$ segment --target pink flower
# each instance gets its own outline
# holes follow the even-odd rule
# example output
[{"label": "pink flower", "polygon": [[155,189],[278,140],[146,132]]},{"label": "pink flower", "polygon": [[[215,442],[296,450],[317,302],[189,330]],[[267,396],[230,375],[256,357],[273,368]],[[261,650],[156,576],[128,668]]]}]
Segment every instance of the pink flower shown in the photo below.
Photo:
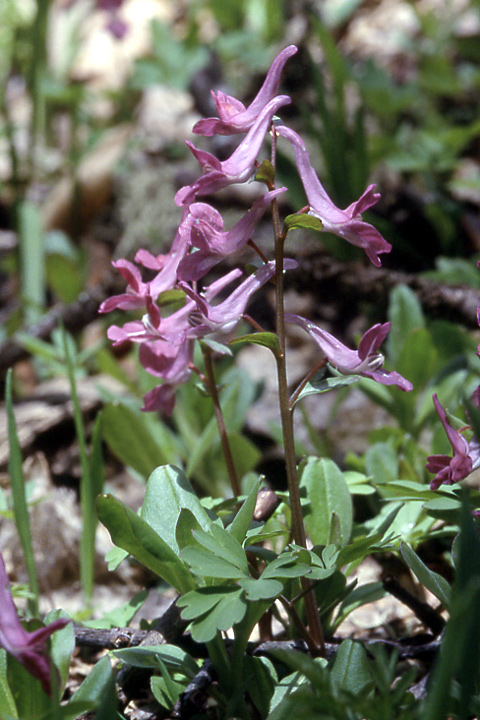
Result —
[{"label": "pink flower", "polygon": [[[222,302],[214,306],[210,304],[211,295],[204,293],[204,297],[198,294],[185,283],[181,282],[179,284],[189,297],[195,301],[200,312],[199,324],[188,332],[188,337],[202,337],[214,331],[229,332],[242,318],[249,300],[253,293],[267,282],[275,273],[275,262],[273,261],[265,264],[258,270],[247,278]],[[284,270],[295,268],[298,264],[295,260],[287,259],[284,262]]]},{"label": "pink flower", "polygon": [[261,148],[266,133],[272,121],[273,117],[280,107],[291,102],[288,96],[281,95],[276,97],[267,104],[256,119],[246,136],[228,160],[220,161],[210,153],[196,148],[191,142],[187,141],[188,146],[202,167],[204,175],[191,185],[183,187],[177,193],[174,200],[178,206],[188,206],[193,202],[196,195],[206,195],[224,188],[233,183],[243,183],[250,179],[254,172],[256,158]]},{"label": "pink flower", "polygon": [[286,313],[285,320],[300,326],[307,331],[319,346],[331,365],[335,367],[339,372],[346,375],[357,374],[370,378],[384,385],[397,385],[401,390],[408,391],[413,389],[412,384],[395,371],[389,372],[383,369],[384,357],[378,350],[388,333],[392,323],[378,324],[374,325],[363,335],[357,351],[351,350],[332,335],[310,321],[300,316]]},{"label": "pink flower", "polygon": [[159,340],[149,344],[142,344],[139,351],[140,364],[151,374],[164,379],[163,383],[147,393],[144,397],[143,411],[159,411],[171,416],[175,401],[175,393],[178,386],[186,382],[190,378],[193,359],[194,340],[189,340],[180,345],[175,346],[171,342]]},{"label": "pink flower", "polygon": [[[128,260],[120,259],[111,263],[122,274],[128,285],[125,293],[108,298],[100,305],[99,312],[104,313],[110,312],[115,309],[129,310],[136,309],[146,306],[148,297],[155,301],[161,293],[174,287],[177,279],[177,267],[187,252],[188,246],[188,240],[178,231],[168,254],[155,256],[146,250],[139,250],[134,258],[137,263],[151,270],[157,271],[156,276],[148,283],[143,282],[141,274],[137,267]],[[186,209],[182,217],[182,221],[187,217]]]},{"label": "pink flower", "polygon": [[196,123],[193,129],[194,133],[205,136],[222,135],[230,135],[248,131],[263,109],[275,96],[278,91],[282,71],[287,60],[297,52],[297,48],[293,44],[280,52],[274,60],[260,90],[255,98],[247,109],[239,100],[220,92],[211,92],[218,112],[218,118],[209,118],[203,119]]},{"label": "pink flower", "polygon": [[367,255],[374,265],[381,266],[381,262],[378,256],[383,253],[390,252],[391,246],[373,226],[363,221],[360,214],[377,203],[380,198],[380,194],[374,192],[375,185],[369,186],[359,199],[344,210],[337,208],[327,194],[313,168],[306,148],[300,136],[292,130],[284,126],[278,126],[275,131],[290,142],[293,147],[298,171],[304,186],[310,208],[308,214],[320,219],[323,225],[323,231],[335,234],[353,244],[364,249]]},{"label": "pink flower", "polygon": [[256,226],[271,201],[281,193],[285,192],[287,188],[283,187],[266,193],[255,201],[251,208],[234,226],[230,231],[223,231],[223,220],[219,212],[206,203],[193,203],[189,208],[190,212],[180,231],[189,237],[189,242],[200,250],[184,257],[178,268],[178,279],[186,281],[195,281],[201,278],[213,267],[225,257],[236,252],[244,246],[251,237]]},{"label": "pink flower", "polygon": [[64,619],[59,619],[47,626],[30,633],[24,629],[19,620],[11,593],[9,581],[2,556],[0,552],[0,646],[17,659],[33,677],[39,679],[46,694],[51,695],[51,683],[50,662],[47,652],[47,640],[56,631],[64,627],[71,621]]},{"label": "pink flower", "polygon": [[451,426],[447,418],[445,411],[441,405],[436,394],[433,394],[433,401],[438,415],[441,421],[453,450],[453,457],[442,455],[434,455],[427,457],[427,463],[426,467],[428,471],[436,474],[430,484],[431,490],[437,490],[441,484],[452,484],[463,480],[475,469],[480,466],[480,447],[478,442],[475,438],[469,443],[462,435]]}]

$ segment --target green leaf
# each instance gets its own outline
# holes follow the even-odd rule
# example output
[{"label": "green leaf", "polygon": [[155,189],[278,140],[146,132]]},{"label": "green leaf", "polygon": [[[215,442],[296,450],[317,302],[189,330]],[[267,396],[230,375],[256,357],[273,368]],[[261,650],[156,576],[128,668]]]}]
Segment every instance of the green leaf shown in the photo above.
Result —
[{"label": "green leaf", "polygon": [[265,579],[261,576],[259,579],[249,578],[241,579],[238,584],[244,589],[248,600],[253,601],[264,599],[270,599],[279,595],[283,589],[283,584],[276,580],[272,579]]},{"label": "green leaf", "polygon": [[374,487],[370,484],[370,478],[366,475],[362,473],[354,471],[344,471],[343,474],[348,486],[349,490],[352,495],[361,495],[374,494],[376,491]]},{"label": "green leaf", "polygon": [[[103,437],[112,452],[126,465],[133,468],[146,479],[159,466],[166,464],[175,460],[170,450],[154,436],[150,428],[150,424],[143,413],[128,406],[123,403],[115,402],[105,406],[103,410]],[[158,422],[158,431],[160,439],[166,431],[162,429],[162,425]]]},{"label": "green leaf", "polygon": [[429,330],[422,328],[418,328],[411,331],[403,340],[403,345],[398,354],[395,364],[395,370],[412,382],[416,391],[423,389],[430,382],[438,363],[438,353],[434,345],[432,336]]},{"label": "green leaf", "polygon": [[323,224],[319,218],[305,213],[299,214],[291,214],[284,218],[284,228],[283,232],[289,232],[290,230],[302,228],[303,229],[321,231],[323,228]]},{"label": "green leaf", "polygon": [[301,472],[300,487],[306,490],[306,497],[311,502],[305,514],[305,524],[308,534],[314,545],[326,545],[331,542],[332,526],[334,514],[338,517],[340,532],[340,545],[346,545],[351,535],[353,519],[352,501],[347,485],[340,470],[332,460],[309,457],[302,465]]},{"label": "green leaf", "polygon": [[101,495],[97,500],[97,511],[99,519],[109,531],[113,542],[128,552],[140,562],[175,588],[180,593],[186,592],[194,586],[194,582],[188,569],[172,548],[163,540],[147,522],[111,495]]},{"label": "green leaf", "polygon": [[150,686],[155,699],[164,707],[168,710],[172,710],[175,704],[185,689],[185,683],[180,683],[173,680],[170,676],[163,663],[159,661],[161,677],[153,676],[150,679]]},{"label": "green leaf", "polygon": [[168,644],[160,644],[162,645],[142,646],[113,650],[112,654],[119,659],[128,664],[137,667],[149,668],[156,669],[160,667],[159,661],[172,671],[183,673],[186,677],[193,678],[198,671],[198,664],[187,652],[176,646]]},{"label": "green leaf", "polygon": [[234,519],[231,524],[227,527],[227,531],[240,543],[244,541],[253,518],[256,503],[261,480],[257,478],[248,496],[236,514]]},{"label": "green leaf", "polygon": [[392,324],[387,340],[388,356],[395,367],[398,359],[402,351],[406,339],[412,330],[420,329],[425,327],[425,320],[421,306],[415,294],[411,289],[404,285],[401,285],[394,288],[391,293],[388,311],[388,318]]},{"label": "green leaf", "polygon": [[224,595],[234,592],[237,592],[238,588],[229,585],[221,586],[217,585],[215,586],[199,588],[187,593],[177,600],[178,607],[183,608],[182,617],[185,620],[194,620],[204,615],[215,607]]},{"label": "green leaf", "polygon": [[321,368],[304,387],[295,399],[295,401],[292,405],[292,408],[296,406],[299,401],[305,397],[314,394],[319,394],[327,392],[331,390],[337,390],[343,387],[356,383],[360,380],[360,376],[356,375],[346,375],[324,378],[325,368]]},{"label": "green leaf", "polygon": [[216,587],[203,588],[187,593],[177,601],[178,606],[184,608],[182,615],[183,619],[193,621],[192,630],[192,637],[199,642],[207,642],[215,637],[218,630],[227,630],[234,624],[241,621],[245,614],[247,605],[243,595],[243,590],[233,586],[214,586]]},{"label": "green leaf", "polygon": [[195,546],[199,546],[199,544],[195,539],[193,535],[193,530],[201,530],[201,527],[196,518],[190,510],[185,508],[182,508],[178,517],[175,530],[175,536],[176,542],[180,550],[182,550],[186,547],[191,545]]},{"label": "green leaf", "polygon": [[275,170],[270,160],[264,159],[261,163],[257,170],[255,177],[256,181],[265,183],[269,189],[270,188],[273,187],[275,180]]},{"label": "green leaf", "polygon": [[187,546],[181,552],[181,557],[190,567],[193,573],[202,578],[208,577],[226,579],[238,579],[248,574],[238,568],[238,567],[222,557],[216,557],[210,550],[200,547]]},{"label": "green leaf", "polygon": [[245,654],[244,659],[244,677],[246,678],[245,687],[248,692],[249,699],[254,703],[262,718],[266,718],[268,714],[270,702],[278,682],[278,676],[274,665],[267,657],[251,657]]},{"label": "green leaf", "polygon": [[193,623],[191,630],[192,638],[198,642],[207,642],[213,639],[216,635],[218,631],[225,631],[230,629],[234,625],[242,620],[246,613],[247,605],[243,595],[243,590],[239,589],[223,595],[218,603],[212,610],[199,620]]},{"label": "green leaf", "polygon": [[112,670],[110,660],[106,655],[95,664],[65,707],[61,720],[75,720],[79,717],[77,704],[85,704],[89,709],[93,709],[99,706],[105,693],[113,678]]},{"label": "green leaf", "polygon": [[230,341],[230,345],[240,344],[244,343],[255,344],[266,347],[271,350],[275,357],[278,357],[280,353],[280,346],[276,334],[269,332],[258,332],[256,333],[251,333],[237,337],[231,340]]},{"label": "green leaf", "polygon": [[141,608],[148,596],[148,590],[145,589],[138,592],[134,596],[119,607],[104,613],[99,619],[90,621],[83,622],[83,626],[95,628],[104,628],[125,627],[129,625],[135,615]]},{"label": "green leaf", "polygon": [[366,471],[368,475],[372,477],[373,483],[377,485],[383,484],[398,480],[398,458],[395,450],[390,443],[376,443],[368,448],[365,458]]},{"label": "green leaf", "polygon": [[413,550],[410,546],[403,542],[400,545],[401,554],[406,563],[422,584],[439,599],[443,606],[448,609],[451,602],[451,588],[447,581],[441,576],[428,568]]},{"label": "green leaf", "polygon": [[40,681],[32,676],[26,669],[13,655],[7,654],[7,671],[8,683],[14,698],[18,717],[22,720],[37,720],[46,715],[51,706],[51,701],[42,688]]},{"label": "green leaf", "polygon": [[210,552],[228,562],[240,570],[242,574],[249,575],[247,558],[244,550],[239,542],[226,530],[218,525],[212,524],[210,528],[210,532],[194,531],[193,535],[203,548],[207,549]]},{"label": "green leaf", "polygon": [[175,552],[180,551],[175,536],[178,518],[182,509],[188,509],[193,515],[202,529],[208,530],[212,524],[212,520],[198,499],[189,481],[181,469],[171,465],[167,465],[158,468],[152,473],[147,483],[145,497],[141,511],[141,516],[155,531]]},{"label": "green leaf", "polygon": [[17,720],[18,716],[11,688],[10,688],[7,677],[7,656],[6,651],[2,648],[0,648],[0,717],[4,717],[8,719]]},{"label": "green leaf", "polygon": [[[52,634],[50,642],[51,646],[51,657],[55,665],[59,671],[61,682],[61,690],[64,690],[68,677],[71,659],[75,648],[75,633],[73,623],[69,623],[68,625]],[[45,619],[45,625],[49,624],[60,618],[70,619],[68,614],[62,610],[56,610],[49,612]]]},{"label": "green leaf", "polygon": [[368,659],[365,650],[361,644],[350,639],[346,639],[340,645],[337,651],[331,672],[330,677],[337,687],[355,694],[361,693],[372,682],[368,666]]}]

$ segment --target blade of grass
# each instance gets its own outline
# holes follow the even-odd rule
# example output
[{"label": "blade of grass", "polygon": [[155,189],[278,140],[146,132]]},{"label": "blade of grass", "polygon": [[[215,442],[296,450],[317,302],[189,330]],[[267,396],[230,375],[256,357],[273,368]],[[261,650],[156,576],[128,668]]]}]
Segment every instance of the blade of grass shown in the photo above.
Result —
[{"label": "blade of grass", "polygon": [[[80,498],[82,518],[82,532],[80,540],[80,572],[82,589],[86,600],[90,602],[93,592],[93,585],[95,550],[95,511],[94,507],[95,491],[95,485],[99,481],[92,478],[91,467],[87,451],[86,437],[81,408],[78,396],[75,374],[75,364],[68,335],[61,324],[60,329],[62,339],[67,375],[69,380],[73,406],[73,416],[79,451],[81,470]],[[100,440],[98,439],[93,442],[99,444]],[[99,454],[97,449],[94,454]]]},{"label": "blade of grass", "polygon": [[27,324],[31,324],[40,319],[45,301],[45,273],[44,238],[39,211],[35,205],[27,200],[18,204],[17,215],[21,264],[21,280],[22,298],[25,305],[24,310]]},{"label": "blade of grass", "polygon": [[8,466],[12,492],[14,516],[24,555],[31,593],[34,596],[28,599],[28,609],[33,616],[38,615],[39,589],[32,542],[30,523],[25,490],[25,482],[22,465],[22,458],[13,408],[12,393],[12,369],[8,369],[6,380],[6,405],[8,424],[8,432],[10,452]]}]

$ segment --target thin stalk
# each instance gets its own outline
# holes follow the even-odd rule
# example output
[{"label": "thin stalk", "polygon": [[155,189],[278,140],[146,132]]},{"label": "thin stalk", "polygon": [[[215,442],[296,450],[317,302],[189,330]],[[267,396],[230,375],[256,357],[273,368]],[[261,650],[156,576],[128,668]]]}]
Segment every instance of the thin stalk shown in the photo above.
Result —
[{"label": "thin stalk", "polygon": [[[290,407],[286,366],[284,304],[284,280],[283,276],[284,246],[285,237],[282,231],[277,201],[272,200],[272,214],[275,242],[276,288],[275,303],[276,325],[276,332],[281,352],[276,357],[279,400],[283,437],[286,471],[292,519],[292,528],[294,540],[297,545],[307,548],[306,535],[301,505],[298,476],[297,471],[293,424],[293,417]],[[314,643],[321,654],[324,650],[324,637],[314,593],[310,591],[313,585],[307,578],[301,578],[302,589],[306,592],[304,600],[307,623]],[[272,136],[272,163],[275,168],[276,135],[274,130]]]},{"label": "thin stalk", "polygon": [[91,600],[93,592],[93,585],[95,550],[95,528],[96,516],[94,510],[94,504],[95,490],[88,456],[85,432],[80,404],[77,391],[74,364],[65,330],[62,326],[62,336],[66,367],[70,386],[73,408],[73,416],[79,451],[81,470],[80,500],[83,525],[80,541],[80,572],[82,588],[87,602]]},{"label": "thin stalk", "polygon": [[201,343],[205,366],[207,386],[211,396],[220,437],[223,452],[231,485],[232,491],[235,497],[238,497],[241,493],[240,485],[237,474],[225,425],[223,414],[220,403],[214,372],[212,358],[212,350],[206,344]]},{"label": "thin stalk", "polygon": [[22,465],[22,458],[13,408],[12,391],[12,368],[7,371],[6,384],[6,406],[8,423],[9,449],[10,450],[8,467],[12,493],[14,514],[16,525],[24,555],[29,582],[30,590],[32,594],[27,603],[30,613],[34,616],[38,616],[39,588],[33,549],[31,530],[25,490],[25,482]]},{"label": "thin stalk", "polygon": [[36,147],[39,134],[45,129],[45,116],[46,112],[45,99],[42,86],[47,74],[47,35],[50,0],[37,0],[37,10],[32,29],[32,59],[29,76],[29,83],[32,102],[32,113],[30,133],[29,161],[30,165],[30,173],[34,172],[36,164]]},{"label": "thin stalk", "polygon": [[292,621],[299,631],[302,638],[307,645],[311,653],[314,655],[318,653],[318,647],[313,641],[311,635],[305,626],[296,609],[291,602],[282,595],[278,598],[284,607]]},{"label": "thin stalk", "polygon": [[290,410],[292,410],[298,397],[306,385],[309,381],[321,368],[325,366],[327,362],[326,357],[317,363],[310,371],[302,381],[292,395],[289,402]]}]

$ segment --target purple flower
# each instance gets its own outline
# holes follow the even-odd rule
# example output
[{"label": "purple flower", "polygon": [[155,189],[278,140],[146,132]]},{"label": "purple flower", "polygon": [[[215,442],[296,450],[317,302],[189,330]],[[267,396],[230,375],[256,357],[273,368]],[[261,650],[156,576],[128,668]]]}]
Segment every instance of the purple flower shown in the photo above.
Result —
[{"label": "purple flower", "polygon": [[381,262],[378,256],[383,253],[390,252],[391,246],[373,226],[363,221],[360,214],[378,202],[380,194],[374,192],[375,185],[369,186],[359,199],[344,210],[337,208],[327,194],[313,168],[306,148],[300,136],[292,130],[284,126],[277,126],[276,130],[278,134],[288,140],[293,146],[298,171],[304,186],[310,208],[308,214],[320,219],[323,225],[323,231],[335,234],[353,244],[364,249],[367,255],[374,265],[381,266]]},{"label": "purple flower", "polygon": [[433,394],[433,401],[438,415],[441,421],[453,450],[453,457],[445,455],[434,455],[427,457],[427,463],[426,467],[429,472],[436,474],[430,484],[431,490],[437,490],[441,484],[452,484],[463,480],[475,469],[480,466],[480,447],[476,438],[469,442],[449,424],[445,411],[440,403],[436,394]]},{"label": "purple flower", "polygon": [[395,371],[389,372],[383,369],[384,357],[378,350],[388,333],[392,323],[377,324],[372,327],[363,335],[357,351],[351,350],[329,333],[310,321],[300,316],[286,313],[285,320],[298,325],[307,331],[319,346],[330,363],[341,373],[346,375],[357,374],[370,378],[384,385],[397,385],[401,390],[408,391],[414,389],[412,384]]},{"label": "purple flower", "polygon": [[[200,321],[198,325],[188,332],[188,337],[202,337],[214,331],[229,332],[242,318],[251,295],[268,281],[275,273],[275,261],[264,264],[259,270],[247,278],[222,302],[214,306],[210,304],[211,295],[205,292],[203,297],[197,293],[185,283],[179,283],[180,287],[195,301],[200,312]],[[295,268],[298,264],[295,260],[287,259],[284,262],[284,270]]]},{"label": "purple flower", "polygon": [[233,183],[243,183],[250,179],[254,172],[255,162],[265,136],[273,117],[280,107],[291,102],[289,96],[281,95],[270,101],[261,112],[250,129],[246,136],[228,160],[220,161],[210,153],[196,148],[191,142],[187,141],[188,146],[202,167],[204,175],[191,185],[185,186],[178,191],[175,197],[175,201],[178,206],[188,206],[193,202],[196,195],[206,195],[224,188]]},{"label": "purple flower", "polygon": [[46,694],[51,695],[51,683],[50,662],[47,652],[47,640],[56,631],[64,627],[71,621],[64,619],[59,619],[47,626],[32,632],[26,631],[20,623],[11,593],[9,581],[2,556],[0,552],[0,646],[17,659],[33,677],[39,679]]},{"label": "purple flower", "polygon": [[280,52],[274,60],[259,92],[247,109],[240,101],[220,91],[216,93],[212,90],[212,94],[218,113],[219,118],[206,118],[197,122],[193,128],[194,133],[205,136],[222,135],[230,135],[248,131],[264,108],[275,96],[278,91],[282,71],[287,60],[297,52],[296,46],[292,45]]},{"label": "purple flower", "polygon": [[206,203],[194,203],[189,207],[190,213],[183,224],[181,230],[188,237],[190,244],[200,249],[198,251],[186,256],[180,263],[178,269],[178,279],[186,281],[195,281],[201,278],[215,265],[225,257],[236,252],[244,246],[251,237],[256,225],[262,216],[270,202],[281,193],[288,189],[284,187],[266,193],[255,201],[251,208],[235,225],[230,231],[223,231],[223,220],[219,212]]},{"label": "purple flower", "polygon": [[159,411],[171,416],[175,401],[175,393],[178,386],[186,382],[190,378],[193,359],[194,340],[189,340],[181,345],[176,346],[167,341],[160,340],[149,344],[142,344],[139,351],[140,364],[151,374],[164,379],[163,383],[147,393],[144,397],[143,411]]},{"label": "purple flower", "polygon": [[[122,274],[128,285],[125,293],[108,298],[100,304],[99,313],[108,313],[115,309],[130,310],[146,307],[148,297],[155,301],[161,293],[174,287],[176,283],[178,266],[188,250],[188,239],[178,231],[168,254],[155,256],[146,250],[139,250],[134,258],[137,263],[151,270],[157,271],[156,276],[149,282],[145,283],[138,268],[130,261],[123,259],[111,262],[113,266]],[[187,216],[187,210],[185,210],[182,217],[182,222]]]}]

